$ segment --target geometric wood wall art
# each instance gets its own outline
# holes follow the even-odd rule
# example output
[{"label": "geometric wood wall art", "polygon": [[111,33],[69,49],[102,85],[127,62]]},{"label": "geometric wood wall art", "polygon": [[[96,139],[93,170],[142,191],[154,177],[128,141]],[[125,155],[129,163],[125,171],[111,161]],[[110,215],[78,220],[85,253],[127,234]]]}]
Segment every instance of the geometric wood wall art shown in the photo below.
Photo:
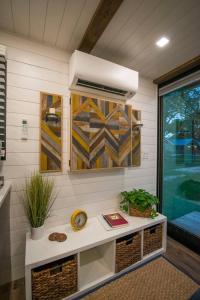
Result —
[{"label": "geometric wood wall art", "polygon": [[54,172],[62,170],[62,96],[58,95],[45,93],[41,92],[40,97],[41,105],[40,130],[41,138],[40,136],[41,141],[40,158],[40,172]]},{"label": "geometric wood wall art", "polygon": [[140,148],[140,138],[137,134],[137,143],[132,143],[132,122],[134,119],[131,106],[122,104],[79,95],[75,94],[71,94],[71,155],[70,166],[72,171],[78,170],[111,168],[132,166],[132,160],[136,165],[140,163],[140,158],[133,158],[135,154],[138,156]]},{"label": "geometric wood wall art", "polygon": [[141,111],[137,110],[132,110],[132,166],[140,166],[141,162],[141,126],[137,126],[138,123],[141,123]]}]

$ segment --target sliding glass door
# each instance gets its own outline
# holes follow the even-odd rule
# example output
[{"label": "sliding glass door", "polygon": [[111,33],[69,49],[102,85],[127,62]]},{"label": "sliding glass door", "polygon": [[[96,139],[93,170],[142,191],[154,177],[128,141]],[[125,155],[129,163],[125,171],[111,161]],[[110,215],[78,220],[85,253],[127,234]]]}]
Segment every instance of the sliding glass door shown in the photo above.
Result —
[{"label": "sliding glass door", "polygon": [[168,218],[169,223],[173,228],[177,228],[196,238],[200,238],[200,82],[195,82],[197,83],[184,86],[164,94],[160,99],[162,103],[161,107],[162,121],[162,154],[161,158],[162,168],[162,184],[162,211]]}]

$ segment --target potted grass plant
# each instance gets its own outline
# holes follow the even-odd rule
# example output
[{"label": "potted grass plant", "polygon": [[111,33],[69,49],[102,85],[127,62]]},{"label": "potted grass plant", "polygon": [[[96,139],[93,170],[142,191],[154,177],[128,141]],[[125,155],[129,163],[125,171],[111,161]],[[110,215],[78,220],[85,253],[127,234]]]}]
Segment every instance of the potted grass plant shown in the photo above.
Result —
[{"label": "potted grass plant", "polygon": [[130,216],[145,217],[149,217],[153,218],[157,216],[158,214],[155,208],[159,201],[157,197],[142,189],[134,189],[131,191],[127,191],[121,192],[121,195],[122,199],[120,203],[120,207],[124,212],[129,213]]},{"label": "potted grass plant", "polygon": [[26,179],[25,190],[23,196],[25,211],[31,227],[31,237],[34,241],[43,237],[44,231],[44,224],[45,220],[49,217],[50,210],[55,200],[55,197],[53,193],[54,185],[54,181],[51,179],[46,178],[48,177],[44,177],[38,172],[34,172],[31,177]]}]

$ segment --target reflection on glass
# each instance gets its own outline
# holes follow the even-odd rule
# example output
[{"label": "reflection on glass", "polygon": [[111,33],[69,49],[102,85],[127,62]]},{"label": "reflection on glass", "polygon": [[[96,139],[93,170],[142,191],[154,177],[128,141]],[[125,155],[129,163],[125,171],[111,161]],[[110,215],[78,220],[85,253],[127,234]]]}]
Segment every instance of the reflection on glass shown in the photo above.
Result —
[{"label": "reflection on glass", "polygon": [[180,88],[163,96],[163,175],[163,212],[172,223],[200,237],[200,83],[197,84]]}]

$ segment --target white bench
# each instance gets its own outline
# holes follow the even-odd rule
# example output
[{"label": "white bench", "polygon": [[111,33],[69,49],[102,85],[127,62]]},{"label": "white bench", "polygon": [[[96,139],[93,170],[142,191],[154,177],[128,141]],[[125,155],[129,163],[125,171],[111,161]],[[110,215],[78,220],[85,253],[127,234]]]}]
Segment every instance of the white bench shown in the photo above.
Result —
[{"label": "white bench", "polygon": [[[130,222],[128,226],[113,230],[106,230],[97,217],[89,218],[86,227],[80,231],[74,232],[69,224],[52,228],[47,230],[45,236],[40,240],[35,241],[30,239],[30,234],[27,234],[26,243],[25,275],[26,283],[26,300],[32,300],[32,290],[31,275],[32,269],[60,259],[66,257],[76,254],[78,259],[78,291],[64,299],[72,299],[97,286],[117,276],[137,267],[141,264],[165,252],[166,250],[166,238],[167,220],[165,216],[159,214],[159,216],[154,219],[131,217],[125,217]],[[116,239],[117,239],[135,232],[141,232],[141,260],[118,273],[115,272],[115,259]],[[162,247],[159,249],[145,256],[143,254],[143,229],[162,223]],[[63,232],[67,234],[67,241],[60,243],[48,241],[48,235],[53,232]]]}]

